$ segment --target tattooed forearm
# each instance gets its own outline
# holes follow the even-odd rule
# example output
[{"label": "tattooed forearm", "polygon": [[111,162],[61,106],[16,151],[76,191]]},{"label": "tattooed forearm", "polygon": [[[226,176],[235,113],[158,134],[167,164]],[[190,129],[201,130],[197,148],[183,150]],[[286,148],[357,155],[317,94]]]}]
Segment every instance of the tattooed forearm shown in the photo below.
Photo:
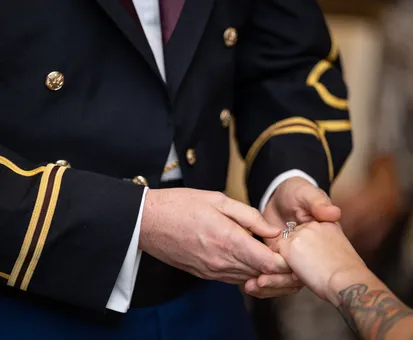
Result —
[{"label": "tattooed forearm", "polygon": [[368,286],[364,284],[355,284],[340,292],[341,304],[339,308],[350,327],[363,339],[374,340],[384,340],[387,333],[397,322],[407,317],[413,316],[412,311],[395,298],[391,293],[385,290],[369,290]]}]

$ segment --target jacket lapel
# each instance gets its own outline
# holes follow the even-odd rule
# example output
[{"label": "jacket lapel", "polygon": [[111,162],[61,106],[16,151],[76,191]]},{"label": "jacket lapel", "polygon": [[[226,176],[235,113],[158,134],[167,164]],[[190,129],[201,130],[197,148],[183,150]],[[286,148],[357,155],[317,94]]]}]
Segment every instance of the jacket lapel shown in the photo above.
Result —
[{"label": "jacket lapel", "polygon": [[170,39],[164,49],[166,73],[167,75],[167,82],[171,100],[174,100],[177,93],[187,71],[189,67],[202,36],[209,18],[211,14],[215,0],[186,0],[184,7],[174,31]]},{"label": "jacket lapel", "polygon": [[151,49],[149,45],[144,32],[140,26],[136,22],[127,12],[119,0],[97,0],[97,1],[125,35],[140,53],[145,60],[149,66],[155,73],[162,82],[163,82],[157,66]]}]

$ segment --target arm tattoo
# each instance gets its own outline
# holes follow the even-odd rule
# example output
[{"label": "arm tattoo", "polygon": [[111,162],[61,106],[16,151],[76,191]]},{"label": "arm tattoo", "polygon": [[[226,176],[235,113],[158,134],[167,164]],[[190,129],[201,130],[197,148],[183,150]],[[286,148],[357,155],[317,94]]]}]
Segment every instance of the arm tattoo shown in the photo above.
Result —
[{"label": "arm tattoo", "polygon": [[388,330],[399,321],[404,318],[413,316],[413,312],[405,306],[391,294],[385,290],[369,290],[368,286],[364,284],[355,284],[340,292],[341,302],[339,309],[351,329],[359,336],[363,339],[374,340],[384,340]]}]

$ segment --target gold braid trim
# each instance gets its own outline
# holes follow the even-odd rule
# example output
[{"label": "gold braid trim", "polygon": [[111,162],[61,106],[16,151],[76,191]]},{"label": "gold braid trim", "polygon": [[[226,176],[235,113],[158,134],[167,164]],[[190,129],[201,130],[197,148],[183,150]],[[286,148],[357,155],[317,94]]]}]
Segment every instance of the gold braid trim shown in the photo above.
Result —
[{"label": "gold braid trim", "polygon": [[253,164],[259,152],[270,139],[275,136],[290,134],[307,134],[315,136],[321,142],[327,159],[330,183],[334,178],[334,168],[332,156],[329,144],[325,134],[327,132],[342,132],[351,130],[351,124],[349,120],[329,121],[317,121],[317,123],[308,119],[301,117],[291,117],[278,122],[269,127],[258,137],[249,150],[245,159],[246,165],[246,177],[248,178]]},{"label": "gold braid trim", "polygon": [[326,59],[320,60],[314,67],[309,74],[306,81],[307,85],[314,88],[324,102],[326,104],[334,108],[341,110],[348,110],[349,106],[348,99],[340,98],[334,95],[327,89],[325,85],[320,82],[321,76],[328,70],[333,67],[333,63],[337,60],[338,56],[338,48],[335,42],[332,40],[332,45],[329,54]]}]

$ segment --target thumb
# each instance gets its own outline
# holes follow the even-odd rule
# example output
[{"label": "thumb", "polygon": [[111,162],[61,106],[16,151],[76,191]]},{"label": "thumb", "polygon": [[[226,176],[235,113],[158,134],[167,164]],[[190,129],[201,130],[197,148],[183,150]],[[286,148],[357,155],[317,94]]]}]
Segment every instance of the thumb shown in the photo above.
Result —
[{"label": "thumb", "polygon": [[303,206],[307,213],[312,215],[314,219],[320,222],[339,222],[341,215],[341,210],[336,206],[332,204],[330,199],[324,191],[315,187],[310,187],[302,197],[301,202]]}]

